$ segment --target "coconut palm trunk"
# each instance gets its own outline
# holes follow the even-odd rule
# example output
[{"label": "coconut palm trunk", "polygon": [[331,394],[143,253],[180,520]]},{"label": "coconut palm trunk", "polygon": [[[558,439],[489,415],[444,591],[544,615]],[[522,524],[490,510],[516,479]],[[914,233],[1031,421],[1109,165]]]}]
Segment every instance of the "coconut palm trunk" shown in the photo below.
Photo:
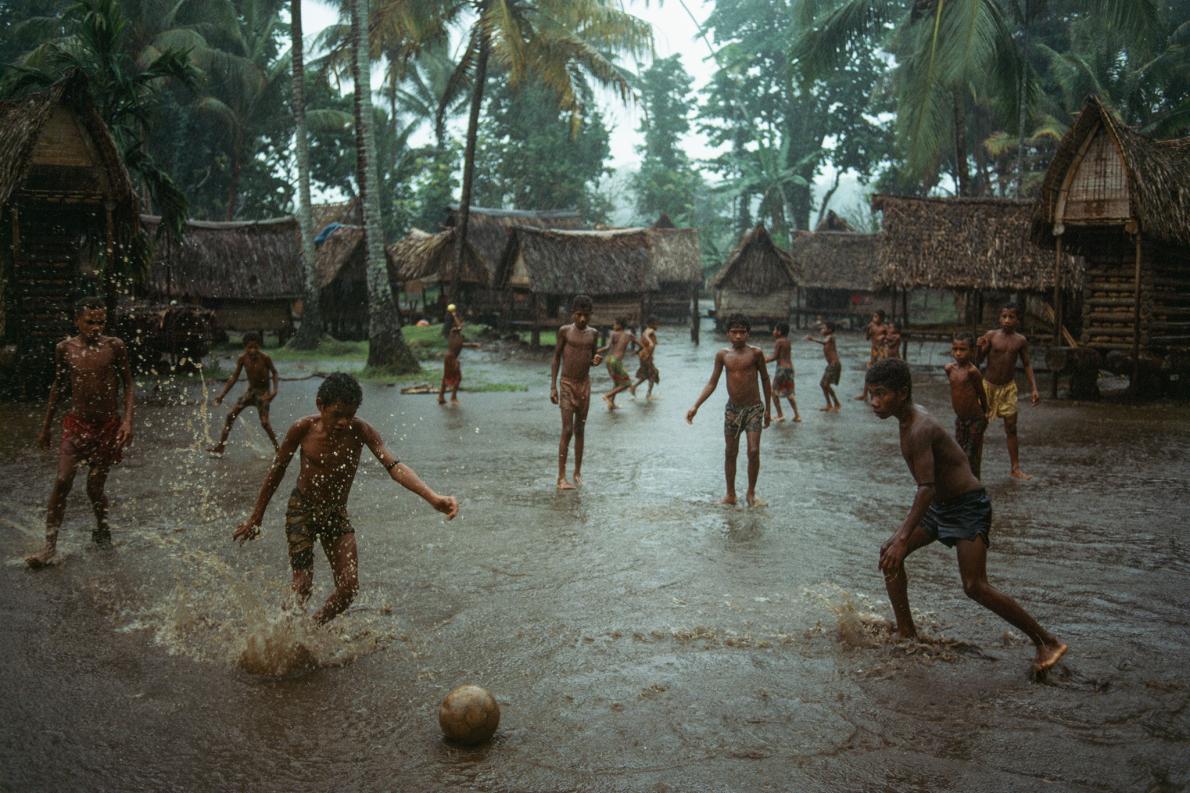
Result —
[{"label": "coconut palm trunk", "polygon": [[360,178],[359,191],[362,204],[367,255],[367,277],[369,337],[368,367],[385,369],[401,373],[418,371],[420,366],[404,339],[387,271],[378,192],[379,182],[371,97],[368,10],[369,0],[351,0],[351,30],[353,50],[353,79],[359,138],[363,142],[357,151]]},{"label": "coconut palm trunk", "polygon": [[315,251],[310,189],[310,158],[306,127],[304,92],[304,60],[301,0],[291,0],[291,44],[293,77],[292,92],[292,104],[295,126],[297,171],[298,175],[298,218],[300,231],[304,289],[302,321],[297,333],[290,342],[290,346],[299,349],[314,349],[318,345],[322,332],[320,297],[315,268]]},{"label": "coconut palm trunk", "polygon": [[450,296],[451,300],[458,301],[466,240],[468,232],[469,212],[472,199],[478,123],[482,104],[490,46],[490,37],[485,34],[481,37],[476,66],[471,101],[464,156],[464,168],[459,220],[456,242],[454,274],[452,274]]}]

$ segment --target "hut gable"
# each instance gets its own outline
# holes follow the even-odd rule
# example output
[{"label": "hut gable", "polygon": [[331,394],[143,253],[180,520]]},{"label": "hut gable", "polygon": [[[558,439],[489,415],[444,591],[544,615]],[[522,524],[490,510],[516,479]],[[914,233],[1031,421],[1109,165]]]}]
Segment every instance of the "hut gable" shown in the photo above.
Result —
[{"label": "hut gable", "polygon": [[362,212],[360,203],[357,197],[344,202],[312,205],[311,210],[313,233],[316,235],[326,227],[332,223],[358,226],[362,225]]},{"label": "hut gable", "polygon": [[[872,198],[873,209],[883,213],[883,243],[880,247],[878,284],[903,288],[922,287],[945,289],[965,289],[970,288],[1037,291],[1051,288],[1054,281],[1053,256],[1028,240],[1031,208],[1030,201],[1001,198],[930,198],[878,195]],[[1071,271],[1074,267],[1067,256],[1065,267]]]},{"label": "hut gable", "polygon": [[1097,97],[1091,96],[1058,146],[1044,180],[1033,221],[1032,234],[1036,242],[1052,245],[1055,231],[1061,234],[1067,225],[1118,225],[1134,219],[1144,234],[1171,243],[1190,245],[1190,137],[1157,141],[1122,123]]},{"label": "hut gable", "polygon": [[536,294],[565,295],[584,293],[593,296],[636,294],[657,290],[657,279],[650,262],[650,235],[645,229],[625,229],[601,231],[559,231],[517,226],[513,228],[512,237],[502,260],[497,280],[498,285],[528,288]]},{"label": "hut gable", "polygon": [[679,228],[653,225],[648,231],[650,237],[651,261],[655,277],[660,286],[679,284],[686,285],[699,285],[702,281],[701,249],[698,230],[693,228]]},{"label": "hut gable", "polygon": [[316,281],[319,289],[325,289],[357,258],[366,259],[365,240],[365,231],[361,226],[340,225],[317,247],[315,265]]},{"label": "hut gable", "polygon": [[724,265],[712,280],[711,285],[714,289],[731,291],[752,295],[768,295],[772,293],[795,288],[798,282],[798,274],[794,260],[790,253],[778,247],[773,241],[763,224],[759,224],[745,234]]},{"label": "hut gable", "polygon": [[[391,277],[399,283],[408,283],[413,281],[450,282],[453,278],[456,259],[456,229],[449,229],[435,234],[431,234],[414,228],[408,235],[389,246],[387,250]],[[489,282],[488,273],[473,246],[468,244],[464,253],[464,264],[459,283],[486,286]]]},{"label": "hut gable", "polygon": [[844,219],[832,210],[828,210],[826,214],[820,221],[815,228],[816,232],[830,231],[831,232],[855,232],[854,228]]},{"label": "hut gable", "polygon": [[879,235],[834,231],[819,231],[814,233],[800,233],[793,243],[791,252],[801,275],[801,287],[855,291],[871,291],[876,289],[877,270],[880,251],[881,239]]},{"label": "hut gable", "polygon": [[[300,297],[304,293],[298,224],[293,216],[253,222],[218,222],[188,221],[181,242],[161,242],[154,251],[149,274],[149,289],[157,296],[167,298],[253,300],[264,300]],[[143,215],[140,220],[151,234],[160,224],[160,217]]]},{"label": "hut gable", "polygon": [[[587,228],[575,210],[507,210],[477,207],[471,207],[468,224],[468,242],[475,250],[489,275],[489,280],[494,281],[509,241],[510,230],[517,226],[544,229],[579,230]],[[449,229],[457,226],[459,209],[455,206],[448,209],[448,217],[444,226]]]}]

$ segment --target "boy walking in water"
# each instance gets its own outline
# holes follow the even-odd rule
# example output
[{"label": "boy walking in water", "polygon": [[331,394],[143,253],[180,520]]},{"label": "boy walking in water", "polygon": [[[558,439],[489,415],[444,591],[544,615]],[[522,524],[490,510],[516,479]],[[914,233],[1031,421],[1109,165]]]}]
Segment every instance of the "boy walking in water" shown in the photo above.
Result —
[{"label": "boy walking in water", "polygon": [[973,474],[976,478],[980,477],[983,438],[987,425],[988,404],[982,375],[973,363],[974,349],[974,338],[972,334],[964,332],[955,335],[952,344],[952,356],[955,361],[944,366],[950,386],[952,405],[956,415],[955,426],[955,440],[966,455]]},{"label": "boy walking in water", "polygon": [[[272,400],[276,397],[279,386],[279,375],[270,357],[261,350],[261,336],[253,331],[243,335],[244,351],[237,360],[235,369],[214,401],[219,406],[226,395],[238,380],[242,370],[247,374],[248,388],[232,408],[227,417],[218,443],[207,450],[216,455],[223,454],[232,425],[238,416],[245,408],[252,406],[257,409],[261,425],[276,450],[278,445],[276,436],[269,421],[269,408]],[[269,385],[270,376],[272,381],[271,391]]]},{"label": "boy walking in water", "polygon": [[[885,335],[887,331],[885,323],[886,317],[884,310],[878,310],[873,313],[869,322],[865,328],[865,337],[870,343],[870,356],[865,368],[870,368],[876,361],[886,357]],[[861,401],[867,398],[866,384],[864,391],[853,399]]]},{"label": "boy walking in water", "polygon": [[[68,382],[73,406],[64,418],[57,473],[47,507],[45,544],[42,549],[24,560],[31,568],[39,568],[52,563],[56,554],[56,545],[67,499],[79,465],[88,464],[87,491],[97,522],[91,538],[101,547],[111,547],[111,536],[106,514],[108,504],[104,489],[110,467],[121,460],[122,450],[133,438],[134,389],[126,346],[121,339],[103,334],[107,318],[103,300],[91,296],[76,302],[75,324],[79,334],[58,343],[54,352],[54,374],[46,416],[37,440],[41,447],[49,448],[54,414]],[[122,384],[123,390],[122,414],[118,394]]]},{"label": "boy walking in water", "polygon": [[478,348],[479,344],[465,341],[462,330],[463,322],[457,311],[452,304],[448,309],[452,318],[452,326],[449,332],[447,340],[448,345],[443,364],[443,375],[438,396],[438,405],[446,404],[445,393],[447,389],[451,389],[451,402],[458,402],[457,392],[461,382],[462,375],[459,357],[463,348]]},{"label": "boy walking in water", "polygon": [[1067,646],[1043,629],[1019,604],[987,583],[986,560],[993,509],[986,492],[972,472],[960,447],[933,418],[912,401],[912,386],[909,367],[904,361],[894,359],[877,362],[866,374],[870,404],[879,419],[896,418],[899,425],[901,452],[918,487],[909,513],[894,534],[881,546],[879,563],[895,616],[898,636],[905,639],[917,636],[908,601],[904,559],[914,551],[936,540],[956,549],[964,593],[1026,634],[1037,648],[1033,668],[1037,673],[1051,668],[1067,650]]},{"label": "boy walking in water", "polygon": [[290,562],[293,573],[292,586],[303,606],[310,595],[313,581],[313,547],[318,540],[332,568],[335,589],[312,618],[319,624],[328,622],[348,607],[358,591],[357,545],[346,507],[363,447],[367,446],[395,482],[421,497],[435,509],[453,520],[459,509],[455,497],[439,495],[387,449],[376,429],[354,415],[362,401],[362,390],[353,376],[336,372],[327,377],[318,390],[316,400],[318,413],[300,419],[290,427],[266,476],[251,516],[235,530],[232,538],[242,543],[258,536],[266,508],[282,480],[292,456],[300,450],[300,472],[285,513],[285,527]]},{"label": "boy walking in water", "polygon": [[894,322],[890,321],[886,324],[883,342],[883,358],[888,358],[901,359],[902,343],[903,338],[897,326]]},{"label": "boy walking in water", "polygon": [[1023,480],[1031,479],[1021,469],[1019,459],[1019,442],[1017,433],[1018,393],[1014,375],[1018,356],[1023,367],[1031,390],[1031,403],[1036,407],[1040,399],[1033,369],[1029,360],[1027,339],[1017,331],[1020,321],[1020,310],[1015,304],[1007,304],[1000,310],[999,329],[988,331],[977,342],[978,362],[986,361],[984,383],[988,404],[988,421],[994,421],[998,416],[1003,418],[1011,467],[1010,476]]},{"label": "boy walking in water", "polygon": [[819,383],[826,400],[826,406],[819,410],[827,412],[838,412],[842,406],[833,387],[839,384],[841,375],[841,364],[837,351],[834,334],[835,328],[832,322],[824,321],[820,325],[822,337],[818,339],[808,334],[804,339],[822,345],[827,366]]},{"label": "boy walking in water", "polygon": [[637,380],[631,387],[633,392],[643,382],[648,382],[646,398],[650,400],[654,385],[659,383],[660,378],[655,359],[655,352],[658,341],[656,330],[659,321],[654,317],[649,317],[644,330],[639,341],[640,347],[639,356],[640,362],[636,374]]},{"label": "boy walking in water", "polygon": [[[748,506],[756,506],[756,486],[760,465],[760,446],[762,423],[765,429],[771,425],[771,387],[764,355],[761,349],[747,344],[751,326],[746,317],[736,314],[727,319],[727,333],[731,346],[716,353],[712,375],[696,402],[686,415],[687,421],[692,424],[697,411],[715,390],[723,370],[727,370],[727,384],[728,400],[724,415],[726,495],[721,503],[733,505],[737,502],[735,479],[740,434],[747,434],[748,484],[746,499]],[[763,403],[760,395],[763,387]]]},{"label": "boy walking in water", "polygon": [[[575,295],[572,304],[572,323],[558,329],[556,347],[551,368],[550,400],[561,409],[562,428],[558,454],[557,490],[570,490],[581,485],[581,473],[585,427],[591,392],[589,369],[600,364],[602,357],[595,349],[597,334],[589,325],[593,302],[585,294]],[[573,435],[575,461],[573,485],[566,477],[566,467],[570,441]],[[558,380],[559,368],[561,372],[560,390]]]},{"label": "boy walking in water", "polygon": [[627,323],[625,319],[619,318],[614,321],[613,330],[610,335],[608,344],[596,350],[597,354],[607,353],[606,362],[607,370],[613,381],[613,388],[602,397],[610,411],[616,409],[615,400],[616,395],[633,387],[624,363],[624,358],[629,344],[636,344],[636,338],[630,331],[626,330]]},{"label": "boy walking in water", "polygon": [[777,322],[771,335],[776,339],[772,356],[766,358],[766,363],[776,361],[776,372],[772,382],[774,394],[773,401],[777,415],[776,421],[780,422],[784,420],[781,404],[782,397],[788,398],[793,414],[793,422],[801,422],[795,395],[794,367],[792,361],[791,342],[788,337],[789,327],[788,322]]}]

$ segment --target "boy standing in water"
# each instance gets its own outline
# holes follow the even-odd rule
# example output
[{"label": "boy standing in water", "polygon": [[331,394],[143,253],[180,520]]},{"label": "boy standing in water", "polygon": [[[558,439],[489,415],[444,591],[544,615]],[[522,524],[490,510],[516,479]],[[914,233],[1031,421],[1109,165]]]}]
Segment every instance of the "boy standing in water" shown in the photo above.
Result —
[{"label": "boy standing in water", "polygon": [[266,508],[282,480],[292,456],[300,450],[300,472],[285,513],[285,527],[290,563],[293,571],[292,586],[302,605],[309,598],[313,581],[313,547],[318,540],[332,568],[335,589],[312,618],[320,624],[328,622],[348,607],[358,591],[358,568],[356,540],[346,507],[363,446],[367,446],[398,484],[415,493],[450,520],[459,512],[456,498],[439,495],[390,452],[374,427],[354,416],[362,400],[362,390],[353,376],[336,372],[327,377],[318,390],[315,402],[319,413],[299,419],[289,428],[265,479],[250,518],[236,529],[232,538],[242,543],[258,536]]},{"label": "boy standing in water", "polygon": [[608,372],[613,381],[613,389],[602,397],[610,411],[616,409],[615,400],[616,395],[633,387],[629,376],[623,361],[629,344],[636,343],[636,338],[630,331],[626,330],[626,319],[618,318],[614,321],[613,329],[607,345],[595,351],[599,354],[607,353],[606,362]]},{"label": "boy standing in water", "polygon": [[766,358],[766,363],[776,361],[776,372],[772,382],[774,393],[773,401],[777,415],[776,421],[780,422],[784,420],[781,404],[782,397],[788,398],[793,414],[793,422],[801,422],[795,395],[794,367],[792,361],[791,342],[788,337],[789,327],[788,322],[777,322],[771,335],[776,339],[772,356]]},{"label": "boy standing in water", "polygon": [[632,387],[632,391],[643,382],[648,382],[646,398],[651,400],[651,396],[654,385],[659,383],[659,372],[656,366],[655,353],[658,342],[656,330],[659,321],[654,317],[649,317],[639,342],[640,346],[639,356],[640,362],[636,374],[637,380]]},{"label": "boy standing in water", "polygon": [[897,326],[893,321],[886,323],[883,341],[883,358],[901,359],[902,335]]},{"label": "boy standing in water", "polygon": [[458,402],[457,392],[461,382],[462,375],[459,357],[463,348],[477,348],[481,345],[476,343],[466,342],[462,332],[463,322],[457,311],[452,304],[448,309],[452,318],[452,326],[449,332],[447,340],[448,345],[443,365],[443,375],[438,396],[438,405],[446,404],[445,392],[449,387],[451,391],[451,402]]},{"label": "boy standing in water", "polygon": [[[747,344],[751,326],[746,317],[738,314],[727,318],[727,333],[731,346],[718,352],[715,357],[713,372],[710,379],[686,417],[691,425],[700,406],[715,390],[723,370],[727,370],[728,402],[725,409],[724,425],[725,437],[725,474],[727,491],[722,503],[732,505],[737,502],[735,480],[740,434],[747,434],[748,484],[746,499],[748,506],[756,506],[756,486],[760,465],[760,445],[762,425],[766,428],[771,424],[771,388],[765,358],[761,349]],[[763,403],[757,382],[758,378],[763,391]]]},{"label": "boy standing in water", "polygon": [[[248,388],[232,408],[227,417],[218,443],[207,450],[216,455],[223,454],[232,425],[238,416],[245,408],[252,406],[257,409],[261,425],[276,450],[279,443],[269,421],[269,406],[279,390],[279,375],[270,357],[261,350],[261,336],[253,331],[243,335],[244,351],[237,360],[235,369],[214,401],[219,406],[226,395],[238,380],[242,370],[247,374]],[[269,385],[270,376],[272,381],[271,391]]]},{"label": "boy standing in water", "polygon": [[977,342],[978,362],[986,361],[984,384],[988,402],[988,421],[994,421],[996,417],[1003,417],[1011,468],[1010,476],[1023,480],[1031,479],[1021,469],[1019,459],[1019,442],[1017,433],[1018,393],[1014,375],[1018,356],[1023,367],[1031,390],[1031,404],[1036,406],[1040,399],[1033,369],[1029,360],[1027,339],[1017,331],[1020,321],[1019,308],[1014,304],[1007,304],[1000,310],[999,329],[988,331]]},{"label": "boy standing in water", "polygon": [[820,325],[822,337],[818,339],[808,334],[804,339],[822,345],[827,366],[819,383],[826,399],[826,406],[819,410],[827,412],[839,412],[841,405],[833,386],[839,384],[841,375],[841,364],[837,351],[834,334],[835,328],[832,322],[824,321]]},{"label": "boy standing in water", "polygon": [[[572,304],[572,323],[558,329],[556,347],[551,368],[550,400],[561,408],[562,429],[558,453],[557,490],[571,490],[580,485],[586,420],[588,412],[591,389],[589,370],[601,362],[601,356],[595,349],[597,334],[589,325],[593,302],[585,294],[575,295]],[[572,435],[574,439],[575,460],[573,485],[566,478],[566,464]],[[561,368],[561,386],[559,391],[558,376]]]},{"label": "boy standing in water", "polygon": [[[52,563],[67,498],[79,465],[88,464],[87,490],[97,522],[91,537],[98,546],[108,548],[112,544],[106,513],[108,504],[104,489],[110,467],[121,460],[122,450],[133,438],[134,388],[126,346],[121,339],[103,334],[107,317],[104,303],[99,297],[79,299],[75,307],[75,324],[79,334],[56,344],[54,374],[45,421],[37,439],[40,447],[49,448],[53,419],[65,386],[68,381],[73,407],[65,416],[59,450],[57,474],[47,507],[45,544],[41,550],[24,559],[29,566],[36,569]],[[123,410],[121,415],[118,394],[121,383],[123,388]]]},{"label": "boy standing in water", "polygon": [[956,415],[955,426],[955,440],[966,455],[973,474],[976,478],[980,477],[983,438],[987,425],[988,404],[982,375],[972,361],[974,353],[974,338],[972,334],[964,332],[955,335],[952,344],[952,356],[955,361],[944,366],[950,386],[952,405]]},{"label": "boy standing in water", "polygon": [[987,583],[986,560],[993,509],[986,492],[972,472],[961,449],[934,419],[912,401],[912,384],[908,364],[897,359],[877,362],[866,374],[870,404],[879,419],[896,418],[899,425],[901,452],[917,484],[917,492],[907,516],[891,537],[881,546],[879,563],[896,619],[897,633],[903,639],[917,636],[909,607],[904,559],[914,551],[936,540],[956,549],[964,593],[1026,634],[1037,647],[1033,668],[1039,673],[1052,667],[1066,651],[1068,647],[1042,628],[1019,604]]}]

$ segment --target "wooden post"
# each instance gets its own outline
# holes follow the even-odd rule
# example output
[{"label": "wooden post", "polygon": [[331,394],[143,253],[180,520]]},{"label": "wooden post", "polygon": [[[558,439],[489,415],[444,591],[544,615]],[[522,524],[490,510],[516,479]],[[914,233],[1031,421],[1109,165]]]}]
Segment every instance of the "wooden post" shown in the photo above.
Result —
[{"label": "wooden post", "polygon": [[113,216],[114,202],[109,200],[104,202],[105,214],[105,266],[104,270],[105,276],[105,301],[109,313],[113,318],[117,300],[116,293],[115,265],[114,256],[114,229]]},{"label": "wooden post", "polygon": [[699,343],[700,321],[698,300],[700,288],[696,285],[692,287],[691,299],[690,318],[691,323],[690,328],[690,334],[692,342],[697,346]]},{"label": "wooden post", "polygon": [[531,307],[532,322],[531,331],[531,344],[534,349],[540,347],[540,324],[538,294],[532,292]]},{"label": "wooden post", "polygon": [[1135,395],[1138,389],[1139,369],[1140,333],[1141,303],[1142,249],[1142,236],[1138,227],[1135,237],[1135,259],[1134,282],[1135,295],[1134,302],[1134,320],[1132,354],[1133,360],[1131,389]]},{"label": "wooden post", "polygon": [[[1062,273],[1063,237],[1057,235],[1055,249],[1054,278],[1054,344],[1060,348],[1062,344],[1062,299],[1061,295]],[[1055,368],[1052,375],[1051,398],[1056,399],[1058,395],[1059,370]]]}]

